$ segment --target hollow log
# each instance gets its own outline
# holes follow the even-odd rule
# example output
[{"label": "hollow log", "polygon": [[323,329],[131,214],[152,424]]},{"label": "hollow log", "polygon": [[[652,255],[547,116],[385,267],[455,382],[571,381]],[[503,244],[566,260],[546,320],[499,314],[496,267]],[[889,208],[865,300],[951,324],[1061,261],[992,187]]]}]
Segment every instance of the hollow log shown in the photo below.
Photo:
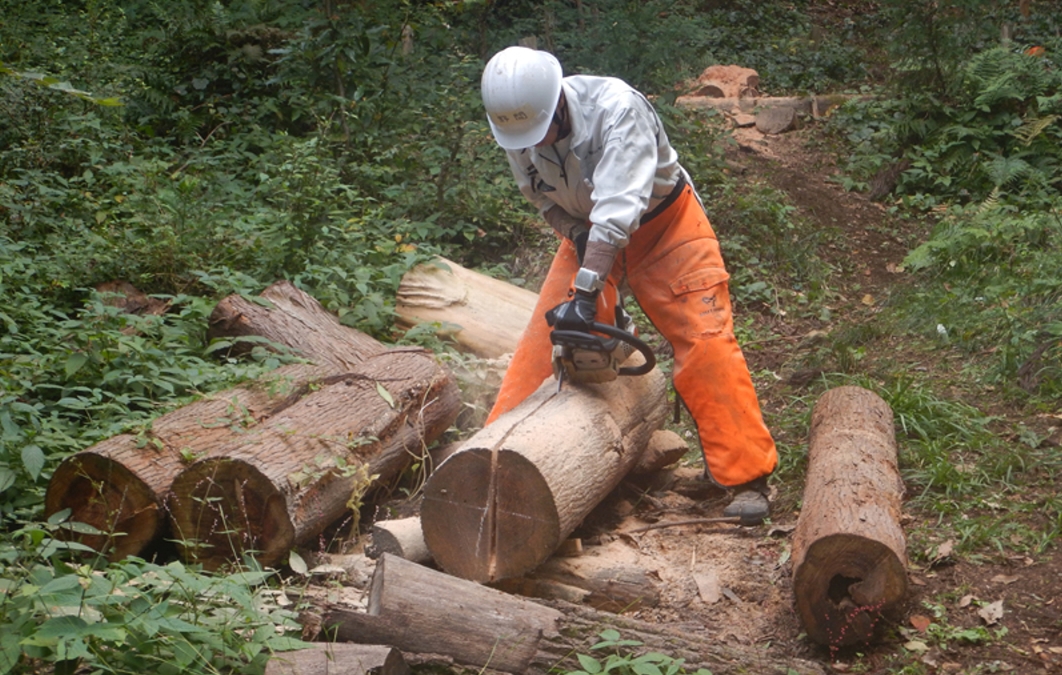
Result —
[{"label": "hollow log", "polygon": [[381,342],[344,325],[310,296],[283,280],[262,291],[263,305],[235,295],[222,300],[212,313],[210,334],[214,337],[260,336],[315,363],[286,365],[252,383],[213,394],[155,419],[143,433],[121,435],[108,439],[62,461],[50,480],[44,504],[47,517],[69,507],[71,520],[91,525],[103,534],[74,534],[75,538],[114,559],[137,554],[163,534],[167,521],[162,503],[175,475],[191,462],[242,436],[244,431],[288,406],[296,392],[304,392],[309,382],[351,370],[367,358],[387,350]]},{"label": "hollow log", "polygon": [[433,262],[419,266],[404,275],[398,290],[396,306],[397,326],[408,328],[424,323],[439,323],[439,335],[452,337],[461,350],[486,358],[494,358],[514,351],[518,339],[528,324],[537,300],[537,293],[468,269],[443,257]]},{"label": "hollow log", "polygon": [[165,531],[167,522],[162,502],[174,476],[193,460],[228,442],[243,430],[260,422],[282,406],[293,391],[327,372],[314,366],[295,364],[277,369],[259,381],[211,395],[155,419],[142,434],[122,434],[102,441],[60,463],[49,482],[45,498],[45,515],[49,516],[65,509],[72,510],[69,520],[93,526],[100,534],[75,534],[76,539],[115,560],[140,553]]},{"label": "hollow log", "polygon": [[234,294],[220,301],[209,317],[208,340],[232,338],[233,343],[228,352],[235,355],[247,353],[263,340],[273,349],[284,348],[318,365],[332,367],[334,373],[349,372],[371,355],[385,351],[386,347],[374,338],[344,325],[315,299],[285,279],[265,288],[256,301]]},{"label": "hollow log", "polygon": [[601,630],[614,627],[623,638],[643,642],[639,650],[660,652],[677,659],[685,659],[683,666],[688,672],[707,667],[716,675],[734,675],[753,672],[762,675],[826,675],[819,664],[778,654],[767,648],[734,644],[706,633],[703,626],[664,626],[560,602],[550,606],[520,598],[386,554],[380,560],[373,575],[367,612],[359,612],[332,603],[321,608],[322,637],[339,641],[392,644],[411,659],[417,655],[438,655],[437,661],[510,673],[544,673],[556,667],[564,672],[580,669],[576,654],[598,654],[589,648],[600,640]]},{"label": "hollow log", "polygon": [[307,649],[278,653],[274,654],[266,664],[265,675],[365,675],[369,673],[376,675],[408,675],[410,668],[400,651],[393,647],[381,645],[365,645],[345,643],[316,643]]},{"label": "hollow log", "polygon": [[808,466],[803,505],[795,530],[792,550],[795,602],[799,617],[809,637],[822,645],[841,646],[866,642],[874,638],[884,618],[899,612],[907,591],[905,535],[900,524],[903,483],[898,471],[892,411],[886,402],[873,393],[860,387],[846,386],[829,390],[816,402],[811,419]]},{"label": "hollow log", "polygon": [[374,481],[389,481],[424,454],[425,446],[449,428],[460,407],[460,393],[451,375],[424,349],[395,349],[372,356],[352,372],[329,377],[285,409],[180,472],[173,480],[168,503],[172,527],[183,556],[211,570],[252,550],[262,565],[274,565],[294,544],[314,546],[316,537],[329,525],[357,506],[356,502]]},{"label": "hollow log", "polygon": [[531,397],[477,433],[438,467],[425,484],[421,515],[424,539],[436,563],[447,572],[468,579],[485,582],[520,576],[544,562],[594,507],[603,500],[635,464],[653,432],[660,427],[667,413],[666,384],[659,369],[642,376],[621,377],[611,383],[565,387],[558,392],[556,383],[548,379]]}]

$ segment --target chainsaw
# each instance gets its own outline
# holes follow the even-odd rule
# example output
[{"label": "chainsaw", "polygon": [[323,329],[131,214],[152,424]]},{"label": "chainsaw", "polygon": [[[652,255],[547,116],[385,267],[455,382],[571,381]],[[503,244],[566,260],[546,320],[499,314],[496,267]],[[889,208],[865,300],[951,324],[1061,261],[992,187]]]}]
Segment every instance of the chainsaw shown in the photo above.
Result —
[{"label": "chainsaw", "polygon": [[[613,381],[619,376],[633,376],[646,374],[654,368],[656,363],[655,355],[649,346],[637,337],[633,320],[627,313],[617,307],[617,322],[623,328],[595,321],[590,325],[594,332],[554,329],[551,333],[553,373],[558,382],[558,392],[566,381],[585,383],[599,383]],[[621,366],[634,351],[640,352],[646,360],[643,364],[631,367]]]}]

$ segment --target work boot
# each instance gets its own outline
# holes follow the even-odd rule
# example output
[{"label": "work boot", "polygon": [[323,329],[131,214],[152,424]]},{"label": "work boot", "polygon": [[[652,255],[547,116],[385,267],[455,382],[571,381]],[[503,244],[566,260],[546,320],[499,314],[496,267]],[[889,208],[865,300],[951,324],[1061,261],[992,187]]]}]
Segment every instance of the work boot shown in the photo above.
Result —
[{"label": "work boot", "polygon": [[733,488],[734,498],[724,509],[723,515],[727,517],[740,517],[742,525],[750,526],[761,524],[769,514],[770,508],[768,497],[769,490],[765,476]]}]

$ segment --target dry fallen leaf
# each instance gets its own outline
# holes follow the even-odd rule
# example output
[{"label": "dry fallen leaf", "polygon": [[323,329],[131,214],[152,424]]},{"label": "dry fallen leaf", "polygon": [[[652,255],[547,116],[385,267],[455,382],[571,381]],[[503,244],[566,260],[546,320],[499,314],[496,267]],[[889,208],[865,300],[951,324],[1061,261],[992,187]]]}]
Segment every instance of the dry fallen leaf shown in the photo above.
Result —
[{"label": "dry fallen leaf", "polygon": [[914,615],[910,617],[910,622],[913,627],[920,632],[924,633],[932,623],[932,620],[928,617],[924,615]]},{"label": "dry fallen leaf", "polygon": [[885,267],[887,272],[895,274],[904,272],[903,266],[892,263],[887,263]]},{"label": "dry fallen leaf", "polygon": [[1006,585],[1017,582],[1021,577],[1014,575],[996,575],[990,580],[994,583],[1001,583]]},{"label": "dry fallen leaf", "polygon": [[958,604],[959,607],[962,608],[968,607],[976,598],[975,596],[971,595],[964,595],[960,600]]},{"label": "dry fallen leaf", "polygon": [[721,599],[721,592],[719,578],[717,572],[713,569],[708,569],[701,572],[694,573],[693,577],[697,587],[699,595],[702,601],[707,604],[713,604],[717,602]]},{"label": "dry fallen leaf", "polygon": [[904,644],[904,648],[909,651],[922,653],[928,651],[929,647],[925,642],[918,640],[912,640]]},{"label": "dry fallen leaf", "polygon": [[875,304],[874,296],[867,294],[863,296],[861,301],[863,305],[871,306]]},{"label": "dry fallen leaf", "polygon": [[995,625],[1003,616],[1003,600],[999,600],[982,607],[978,610],[978,615],[985,621],[986,625]]}]

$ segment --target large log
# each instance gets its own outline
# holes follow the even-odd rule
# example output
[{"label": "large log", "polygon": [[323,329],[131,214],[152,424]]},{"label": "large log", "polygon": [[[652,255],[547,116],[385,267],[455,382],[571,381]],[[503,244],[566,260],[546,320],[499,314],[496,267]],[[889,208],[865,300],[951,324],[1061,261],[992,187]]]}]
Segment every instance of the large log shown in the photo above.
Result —
[{"label": "large log", "polygon": [[324,528],[358,506],[356,502],[374,481],[390,481],[424,453],[426,446],[450,427],[460,407],[460,393],[452,376],[425,350],[412,348],[391,350],[372,356],[352,372],[329,377],[288,407],[182,471],[173,480],[168,504],[173,528],[183,555],[211,569],[253,550],[262,565],[274,565],[294,545],[313,545]]},{"label": "large log", "polygon": [[881,619],[899,613],[907,590],[905,537],[900,522],[904,486],[897,467],[897,453],[891,408],[879,396],[860,387],[848,386],[828,390],[817,402],[812,413],[809,443],[809,457],[803,505],[793,538],[794,590],[797,612],[809,637],[820,644],[834,646],[853,645],[871,640],[884,623]]},{"label": "large log", "polygon": [[548,379],[531,397],[468,439],[460,450],[444,461],[428,479],[420,514],[425,541],[436,563],[447,572],[468,579],[485,582],[520,576],[544,562],[594,507],[601,502],[635,464],[653,432],[660,427],[667,413],[666,382],[659,369],[642,376],[622,377],[610,383],[595,385],[568,385],[558,392],[556,383]]},{"label": "large log", "polygon": [[229,353],[240,354],[248,352],[263,340],[291,351],[296,355],[322,366],[331,366],[336,373],[349,372],[371,355],[384,351],[387,347],[370,336],[343,325],[314,298],[285,280],[274,283],[263,291],[256,301],[237,295],[230,295],[219,302],[209,317],[208,340],[232,338],[233,343]]},{"label": "large log", "polygon": [[296,364],[283,367],[254,382],[211,395],[155,419],[143,432],[112,437],[62,461],[50,480],[45,499],[46,516],[70,508],[70,520],[89,524],[102,534],[74,534],[77,539],[114,559],[141,553],[148,544],[162,536],[167,521],[162,503],[175,475],[193,461],[241,437],[243,432],[291,405],[292,397],[306,393],[308,383],[333,375],[350,371],[369,357],[387,348],[371,337],[343,325],[310,296],[286,281],[273,284],[262,293],[264,305],[234,295],[222,300],[211,315],[211,334],[215,337],[261,336],[318,365]]},{"label": "large log", "polygon": [[140,434],[122,434],[105,440],[64,460],[57,468],[49,482],[45,498],[45,515],[49,516],[65,509],[71,509],[69,520],[92,525],[100,534],[77,533],[76,539],[115,560],[138,554],[165,531],[166,519],[162,501],[175,475],[191,461],[228,442],[244,429],[259,423],[284,404],[293,391],[327,372],[315,366],[296,364],[280,368],[259,381],[211,395],[157,418]]},{"label": "large log", "polygon": [[733,644],[706,633],[703,626],[663,626],[560,602],[554,608],[464,580],[385,554],[377,565],[372,580],[367,611],[362,613],[335,604],[324,607],[320,618],[325,638],[339,641],[391,644],[408,655],[439,655],[439,661],[509,673],[545,673],[556,668],[564,672],[581,669],[576,659],[577,653],[603,655],[590,649],[605,628],[617,629],[623,638],[642,642],[640,650],[659,652],[684,661],[687,673],[705,667],[716,675],[751,673],[765,675],[825,675],[824,669],[816,663],[777,654],[765,647]]},{"label": "large log", "polygon": [[530,320],[537,298],[536,293],[465,268],[450,260],[440,258],[433,262],[418,266],[404,276],[398,289],[396,307],[397,325],[407,328],[423,323],[439,323],[439,335],[451,336],[462,350],[486,358],[494,358],[514,351],[518,339]]}]

